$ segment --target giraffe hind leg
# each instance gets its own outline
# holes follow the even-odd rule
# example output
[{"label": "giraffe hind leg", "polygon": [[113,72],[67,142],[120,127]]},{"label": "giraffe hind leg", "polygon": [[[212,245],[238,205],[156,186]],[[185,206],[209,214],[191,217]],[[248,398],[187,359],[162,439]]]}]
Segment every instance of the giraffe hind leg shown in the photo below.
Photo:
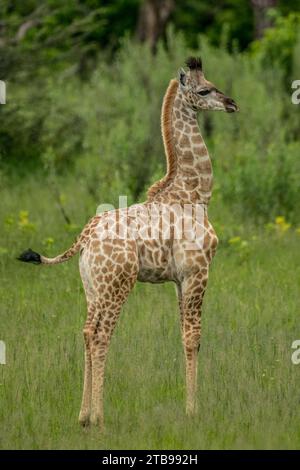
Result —
[{"label": "giraffe hind leg", "polygon": [[136,280],[136,274],[125,280],[115,289],[110,291],[110,295],[100,299],[97,303],[97,307],[89,333],[90,335],[90,341],[92,368],[92,396],[91,423],[103,428],[103,393],[105,365],[111,338],[121,311],[122,306],[126,300]]},{"label": "giraffe hind leg", "polygon": [[79,417],[79,422],[83,427],[87,427],[90,423],[91,406],[92,394],[92,371],[91,348],[89,330],[96,308],[96,304],[92,302],[88,302],[88,317],[85,324],[83,332],[84,339],[85,353],[84,378],[83,393],[81,407]]},{"label": "giraffe hind leg", "polygon": [[85,353],[84,368],[84,379],[82,401],[79,416],[79,422],[83,427],[87,427],[90,423],[92,392],[92,372],[91,349],[89,330],[91,324],[96,310],[95,292],[91,285],[88,273],[84,260],[81,256],[79,264],[80,273],[86,297],[87,305],[87,317],[83,331]]},{"label": "giraffe hind leg", "polygon": [[86,353],[84,390],[80,415],[80,423],[85,424],[91,423],[103,428],[103,391],[105,363],[111,338],[123,304],[126,300],[137,278],[138,268],[138,260],[135,243],[130,241],[122,241],[107,240],[97,243],[93,252],[93,246],[82,255],[80,267],[81,275],[86,292],[87,298],[92,299],[88,308],[89,314],[84,330]]}]

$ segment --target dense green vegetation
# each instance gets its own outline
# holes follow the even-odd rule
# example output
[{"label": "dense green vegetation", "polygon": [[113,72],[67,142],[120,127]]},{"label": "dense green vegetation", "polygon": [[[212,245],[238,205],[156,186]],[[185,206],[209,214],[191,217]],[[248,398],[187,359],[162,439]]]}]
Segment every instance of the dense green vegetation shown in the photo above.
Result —
[{"label": "dense green vegetation", "polygon": [[[5,18],[3,38],[0,43],[1,65],[0,78],[7,80],[7,105],[1,107],[0,150],[0,164],[6,173],[8,167],[15,173],[39,172],[43,166],[53,164],[56,171],[70,173],[70,164],[88,182],[87,187],[95,194],[103,181],[111,188],[112,183],[120,190],[129,192],[134,199],[140,197],[146,185],[163,171],[163,156],[159,125],[159,116],[162,97],[168,82],[190,51],[185,44],[191,43],[197,52],[202,54],[208,76],[224,91],[233,95],[240,104],[241,114],[230,119],[208,113],[202,117],[217,171],[222,182],[221,193],[230,203],[238,201],[247,212],[265,216],[271,211],[286,211],[294,216],[296,201],[294,176],[298,158],[299,113],[296,106],[291,106],[291,81],[297,78],[300,70],[299,56],[299,14],[295,13],[298,3],[289,2],[293,13],[286,9],[286,1],[279,4],[274,28],[268,29],[263,40],[252,43],[249,52],[237,52],[244,40],[242,34],[235,33],[235,43],[228,28],[237,24],[250,35],[252,26],[243,27],[243,21],[252,21],[245,0],[231,2],[230,7],[210,9],[207,2],[190,2],[189,9],[179,3],[174,12],[173,25],[153,58],[147,47],[130,40],[121,39],[125,31],[133,33],[139,2],[135,0],[124,2],[73,1],[64,6],[59,1],[47,2],[23,2],[13,7],[8,0],[0,4]],[[202,18],[203,23],[209,14],[212,22],[206,21],[206,37],[200,36],[192,18]],[[111,35],[118,39],[118,48],[113,57],[107,51],[116,49]],[[86,62],[90,56],[87,50],[97,47],[89,67]],[[112,169],[122,175],[122,189],[117,181],[119,177]],[[20,28],[29,22],[30,26],[25,34]],[[79,68],[86,71],[84,81]],[[224,30],[217,29],[220,22]],[[125,6],[128,15],[122,13]]]},{"label": "dense green vegetation", "polygon": [[[249,51],[229,53],[225,34],[219,47],[212,46],[203,35],[198,38],[198,47],[193,51],[187,47],[185,39],[171,27],[168,31],[166,41],[159,44],[156,55],[152,55],[148,47],[129,39],[123,40],[112,61],[106,61],[106,51],[101,52],[88,79],[83,80],[70,65],[48,72],[50,63],[44,61],[45,67],[38,67],[36,77],[29,79],[23,68],[7,84],[7,105],[1,106],[0,151],[0,165],[3,183],[14,178],[16,183],[34,172],[36,178],[53,182],[59,173],[65,177],[76,178],[98,205],[103,194],[115,202],[118,194],[127,194],[130,200],[142,199],[148,185],[163,174],[165,167],[159,120],[162,98],[170,78],[174,77],[188,54],[194,52],[202,55],[206,74],[219,88],[236,99],[241,109],[239,115],[225,116],[220,113],[202,113],[199,120],[214,162],[218,194],[226,205],[245,216],[250,216],[262,221],[281,213],[295,222],[299,220],[298,190],[300,117],[298,106],[291,104],[291,84],[298,76],[300,69],[299,55],[300,41],[299,31],[300,15],[293,13],[285,17],[279,17],[274,28],[268,30],[263,40],[254,42]],[[57,186],[56,193],[63,191]]]},{"label": "dense green vegetation", "polygon": [[[0,24],[0,74],[13,79],[20,68],[33,76],[41,69],[62,69],[72,63],[79,74],[85,77],[97,59],[99,51],[106,51],[108,57],[112,58],[112,54],[120,47],[120,39],[125,35],[135,38],[140,8],[147,0],[71,0],[64,2],[57,0],[25,0],[21,2],[2,0],[0,6],[0,15],[2,20]],[[255,20],[253,10],[254,0],[219,0],[215,2],[208,0],[160,0],[161,5],[165,3],[173,3],[171,10],[170,20],[176,31],[184,34],[187,44],[191,47],[197,47],[197,37],[199,33],[205,34],[211,43],[218,47],[225,31],[230,48],[247,49],[254,39]],[[265,0],[264,3],[277,4],[276,8],[271,8],[266,14],[271,17],[281,16],[286,17],[292,12],[300,12],[300,0]]]}]

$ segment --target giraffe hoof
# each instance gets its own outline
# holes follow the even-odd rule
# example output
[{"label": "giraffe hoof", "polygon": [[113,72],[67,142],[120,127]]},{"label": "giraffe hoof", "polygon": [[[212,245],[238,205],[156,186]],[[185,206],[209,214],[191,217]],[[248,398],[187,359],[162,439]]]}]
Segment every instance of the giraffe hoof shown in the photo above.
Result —
[{"label": "giraffe hoof", "polygon": [[79,422],[82,427],[85,428],[89,427],[90,423],[90,419],[89,415],[80,415],[79,418]]},{"label": "giraffe hoof", "polygon": [[103,418],[99,415],[92,415],[90,420],[91,424],[101,429],[101,432],[104,428]]}]

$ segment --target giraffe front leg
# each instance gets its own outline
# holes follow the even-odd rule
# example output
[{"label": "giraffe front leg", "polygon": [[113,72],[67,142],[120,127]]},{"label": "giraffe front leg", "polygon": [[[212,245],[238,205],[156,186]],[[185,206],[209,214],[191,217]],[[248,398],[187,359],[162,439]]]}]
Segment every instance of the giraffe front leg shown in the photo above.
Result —
[{"label": "giraffe front leg", "polygon": [[186,413],[193,416],[196,412],[197,406],[197,362],[201,336],[201,309],[207,281],[207,277],[203,278],[203,276],[193,276],[193,277],[185,279],[181,287],[182,294],[180,306],[181,310],[182,326],[182,336],[185,355],[186,369]]}]

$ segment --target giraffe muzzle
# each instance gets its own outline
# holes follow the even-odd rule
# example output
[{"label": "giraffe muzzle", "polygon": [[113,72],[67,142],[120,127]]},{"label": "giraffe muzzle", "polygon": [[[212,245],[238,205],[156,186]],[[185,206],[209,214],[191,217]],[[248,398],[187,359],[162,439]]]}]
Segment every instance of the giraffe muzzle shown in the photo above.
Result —
[{"label": "giraffe muzzle", "polygon": [[226,97],[224,103],[226,112],[229,113],[231,113],[239,111],[239,109],[237,105],[234,100],[231,99]]}]

